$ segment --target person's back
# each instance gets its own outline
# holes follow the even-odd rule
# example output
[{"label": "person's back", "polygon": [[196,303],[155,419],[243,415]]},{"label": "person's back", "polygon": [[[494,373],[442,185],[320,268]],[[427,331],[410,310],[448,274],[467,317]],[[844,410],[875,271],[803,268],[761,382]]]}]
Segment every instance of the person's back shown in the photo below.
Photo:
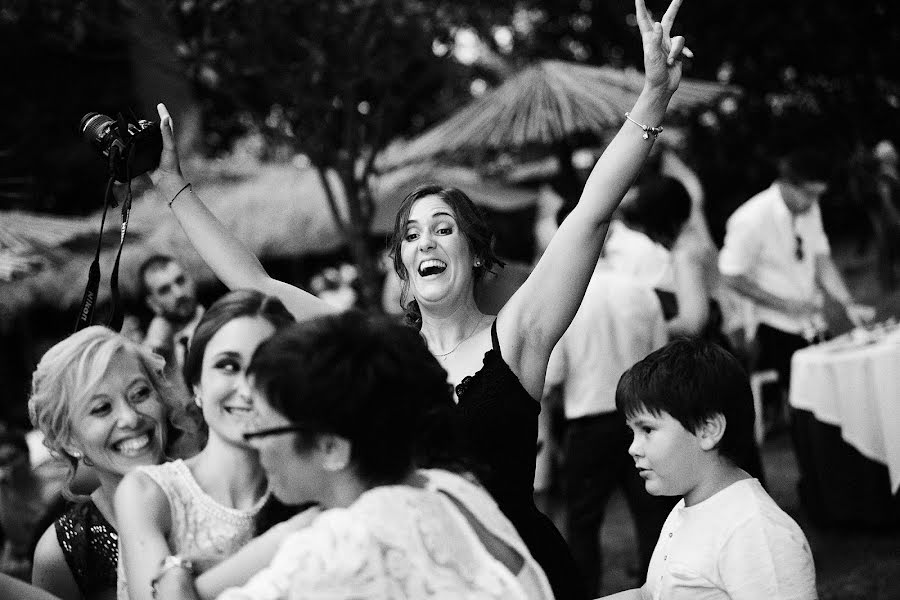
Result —
[{"label": "person's back", "polygon": [[[282,543],[279,552],[283,560],[276,561],[241,588],[227,591],[221,598],[227,600],[255,597],[271,587],[271,581],[289,572],[290,586],[286,598],[330,598],[351,596],[373,600],[396,598],[515,598],[551,598],[549,585],[511,526],[482,490],[481,494],[494,509],[494,526],[501,525],[500,540],[512,544],[519,570],[523,569],[522,559],[537,578],[532,586],[522,586],[527,580],[518,579],[513,568],[492,556],[471,526],[470,518],[481,519],[465,513],[472,507],[471,497],[461,500],[446,490],[447,479],[456,492],[459,486],[451,481],[460,478],[447,472],[429,471],[423,473],[427,480],[437,476],[437,483],[428,482],[425,488],[409,485],[383,485],[366,491],[349,507],[328,509],[308,527],[288,536]],[[321,560],[322,556],[333,556],[334,560]]]},{"label": "person's back", "polygon": [[747,376],[735,358],[719,347],[702,340],[681,339],[671,343],[642,360],[623,375],[616,392],[616,405],[625,415],[635,437],[629,449],[648,492],[655,495],[684,496],[670,514],[660,534],[641,593],[642,598],[816,599],[815,568],[808,542],[796,522],[774,503],[759,483],[739,467],[753,446],[753,405]]},{"label": "person's back", "polygon": [[593,275],[582,303],[572,323],[556,347],[548,369],[547,384],[564,383],[565,418],[571,419],[593,414],[614,411],[615,387],[620,377],[631,365],[665,344],[667,336],[660,304],[651,287],[642,283],[632,276],[607,270],[602,263]]}]

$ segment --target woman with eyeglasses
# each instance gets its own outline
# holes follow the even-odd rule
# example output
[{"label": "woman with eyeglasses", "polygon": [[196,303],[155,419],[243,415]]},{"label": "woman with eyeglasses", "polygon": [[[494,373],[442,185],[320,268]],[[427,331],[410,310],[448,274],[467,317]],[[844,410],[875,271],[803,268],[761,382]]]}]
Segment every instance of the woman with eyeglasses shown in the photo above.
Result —
[{"label": "woman with eyeglasses", "polygon": [[[163,374],[163,362],[159,357],[106,327],[93,326],[78,331],[50,348],[41,359],[33,375],[29,411],[32,424],[44,434],[44,444],[69,468],[64,494],[75,501],[42,536],[36,547],[32,575],[34,585],[64,600],[89,600],[114,598],[117,592],[118,530],[124,520],[115,510],[113,498],[122,478],[141,466],[155,465],[180,452],[173,446],[196,435],[196,424],[187,413],[186,403],[167,382]],[[87,496],[75,496],[68,488],[81,465],[91,466],[99,481],[99,487]]]},{"label": "woman with eyeglasses", "polygon": [[292,598],[429,599],[433,598],[550,600],[553,596],[546,577],[509,521],[482,487],[450,470],[417,468],[453,462],[453,399],[446,373],[416,331],[386,318],[352,312],[313,319],[282,330],[259,346],[247,371],[247,385],[257,411],[252,427],[244,436],[257,451],[274,493],[286,504],[317,503],[323,511],[302,528],[286,536],[263,569],[218,596],[201,578],[194,580],[194,565],[182,556],[171,556],[158,563],[154,580],[158,598],[219,598],[223,600],[275,600]]},{"label": "woman with eyeglasses", "polygon": [[184,367],[184,376],[203,415],[208,431],[208,440],[198,455],[186,460],[177,460],[157,466],[138,468],[121,482],[115,497],[127,594],[131,600],[151,599],[151,582],[161,560],[171,554],[190,555],[200,571],[230,556],[257,533],[256,519],[269,498],[268,484],[256,449],[242,437],[253,414],[252,400],[241,390],[243,375],[257,346],[279,329],[295,321],[279,300],[251,290],[239,290],[225,295],[208,309],[195,331]]}]

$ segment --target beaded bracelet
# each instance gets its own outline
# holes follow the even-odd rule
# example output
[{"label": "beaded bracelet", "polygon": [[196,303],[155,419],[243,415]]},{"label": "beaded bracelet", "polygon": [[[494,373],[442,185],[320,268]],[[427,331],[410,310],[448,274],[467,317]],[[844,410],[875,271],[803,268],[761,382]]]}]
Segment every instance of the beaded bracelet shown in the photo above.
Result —
[{"label": "beaded bracelet", "polygon": [[163,576],[171,570],[177,568],[185,570],[192,575],[194,571],[194,566],[191,561],[180,556],[174,555],[169,555],[162,560],[159,568],[156,574],[151,581],[150,585],[151,589],[151,596],[156,599],[158,591],[158,586]]},{"label": "beaded bracelet", "polygon": [[663,130],[661,126],[654,127],[640,123],[630,117],[630,112],[626,112],[625,115],[626,119],[630,121],[642,129],[643,133],[643,139],[648,140],[652,134],[654,141]]},{"label": "beaded bracelet", "polygon": [[171,207],[176,198],[184,191],[189,188],[191,187],[191,183],[187,183],[176,193],[168,203],[168,206]]}]

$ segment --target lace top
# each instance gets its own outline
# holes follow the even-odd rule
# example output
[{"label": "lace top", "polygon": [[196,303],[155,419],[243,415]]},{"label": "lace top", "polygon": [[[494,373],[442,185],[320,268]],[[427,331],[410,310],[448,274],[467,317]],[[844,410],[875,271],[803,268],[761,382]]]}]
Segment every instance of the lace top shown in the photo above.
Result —
[{"label": "lace top", "polygon": [[473,375],[465,377],[457,387],[458,407],[460,411],[468,458],[478,467],[479,478],[486,488],[502,507],[510,503],[532,503],[533,487],[540,406],[528,393],[502,357],[497,337],[495,320],[491,327],[492,349],[485,353],[482,368]]},{"label": "lace top", "polygon": [[[218,600],[294,600],[348,598],[362,600],[497,599],[524,600],[528,597],[522,585],[506,567],[488,553],[465,517],[446,494],[404,485],[378,487],[363,493],[351,507],[326,510],[308,527],[285,538],[271,564],[255,576],[243,587],[226,590]],[[484,524],[528,560],[530,556],[515,531],[494,506]],[[483,507],[494,505],[481,490],[482,501],[469,506],[466,498],[457,499],[481,520]],[[539,568],[531,587],[542,592],[532,598],[553,598]],[[444,473],[446,480],[462,479],[452,474]],[[435,485],[441,488],[451,486],[443,482]]]},{"label": "lace top", "polygon": [[74,503],[54,524],[57,538],[67,564],[82,595],[88,597],[95,595],[100,591],[116,588],[118,552],[118,534],[92,501]]},{"label": "lace top", "polygon": [[267,492],[250,510],[240,510],[223,506],[203,491],[182,459],[154,466],[143,466],[136,469],[152,479],[164,492],[169,502],[172,526],[168,541],[173,554],[208,557],[212,559],[225,559],[249,541],[255,535],[255,517],[269,497]]}]

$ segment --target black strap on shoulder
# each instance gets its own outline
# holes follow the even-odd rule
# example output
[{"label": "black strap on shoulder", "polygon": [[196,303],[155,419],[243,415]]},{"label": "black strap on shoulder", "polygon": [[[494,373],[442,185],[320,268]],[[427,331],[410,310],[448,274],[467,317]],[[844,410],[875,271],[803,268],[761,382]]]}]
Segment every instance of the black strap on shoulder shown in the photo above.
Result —
[{"label": "black strap on shoulder", "polygon": [[491,326],[491,331],[492,347],[502,359],[502,353],[500,349],[496,328],[497,319],[495,318]]}]

